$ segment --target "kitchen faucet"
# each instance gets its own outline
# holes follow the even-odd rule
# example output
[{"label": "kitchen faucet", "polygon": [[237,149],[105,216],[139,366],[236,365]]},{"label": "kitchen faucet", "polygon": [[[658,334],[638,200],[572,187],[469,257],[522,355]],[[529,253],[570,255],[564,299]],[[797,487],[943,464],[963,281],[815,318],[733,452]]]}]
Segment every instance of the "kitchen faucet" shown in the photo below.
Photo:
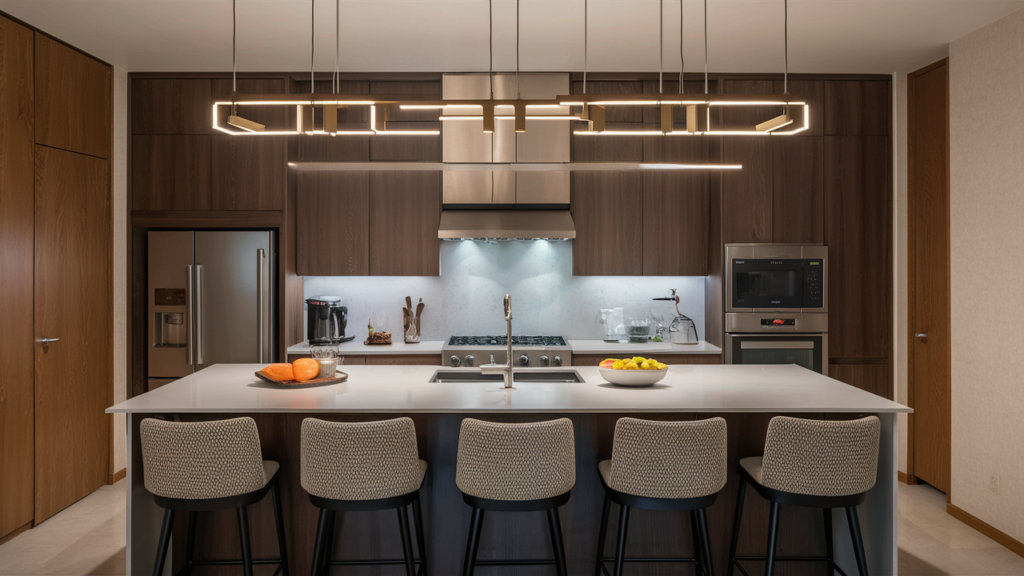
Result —
[{"label": "kitchen faucet", "polygon": [[513,372],[512,359],[513,355],[512,344],[513,340],[512,333],[512,320],[511,303],[510,294],[504,295],[504,311],[507,324],[507,352],[506,363],[501,365],[494,363],[492,354],[491,363],[482,365],[481,368],[482,373],[502,373],[504,377],[504,388],[508,389],[512,388],[513,376]]}]

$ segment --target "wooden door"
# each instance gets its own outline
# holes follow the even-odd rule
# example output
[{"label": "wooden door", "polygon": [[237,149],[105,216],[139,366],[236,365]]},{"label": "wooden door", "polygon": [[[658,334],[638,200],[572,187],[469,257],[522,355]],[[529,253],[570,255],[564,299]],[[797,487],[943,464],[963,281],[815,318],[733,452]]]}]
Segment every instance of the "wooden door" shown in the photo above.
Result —
[{"label": "wooden door", "polygon": [[[35,146],[35,269],[34,292],[35,358],[35,520],[37,524],[107,483],[109,449],[109,418],[104,412],[112,397],[112,285],[111,210],[108,161],[42,146]],[[38,342],[45,338],[60,340],[47,344]]]},{"label": "wooden door", "polygon": [[36,143],[60,149],[83,153],[102,158],[109,158],[111,151],[111,90],[110,67],[68,46],[37,32],[35,38],[35,127]]},{"label": "wooden door", "polygon": [[947,493],[950,487],[951,414],[950,393],[951,378],[950,299],[948,85],[948,62],[944,60],[908,76],[908,168],[909,182],[908,205],[908,240],[909,374],[908,401],[915,411],[909,418],[913,463],[907,474],[922,480]]},{"label": "wooden door", "polygon": [[369,228],[369,274],[380,276],[440,276],[440,242],[437,233],[440,223],[441,204],[440,173],[436,171],[393,171],[389,172],[371,172],[370,177]]},{"label": "wooden door", "polygon": [[32,31],[0,16],[0,101],[0,327],[0,461],[0,542],[10,533],[31,523],[33,518],[33,322],[32,318],[33,222],[33,35]]},{"label": "wooden door", "polygon": [[369,222],[369,173],[360,171],[317,172],[299,172],[297,177],[296,246],[297,274],[301,276],[364,276],[369,274],[368,226]]},{"label": "wooden door", "polygon": [[287,181],[287,138],[283,136],[267,137],[252,137],[225,135],[211,136],[211,206],[213,210],[283,210]]}]

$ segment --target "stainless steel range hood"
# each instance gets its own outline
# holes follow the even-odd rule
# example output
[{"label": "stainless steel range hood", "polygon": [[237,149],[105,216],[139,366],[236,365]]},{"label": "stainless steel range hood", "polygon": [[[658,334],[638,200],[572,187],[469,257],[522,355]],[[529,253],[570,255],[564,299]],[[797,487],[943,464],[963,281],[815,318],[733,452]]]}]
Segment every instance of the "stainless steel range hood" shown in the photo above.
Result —
[{"label": "stainless steel range hood", "polygon": [[438,237],[445,240],[470,239],[499,239],[504,240],[537,239],[570,240],[576,238],[576,231],[569,210],[505,210],[446,210],[442,211]]},{"label": "stainless steel range hood", "polygon": [[[445,170],[442,177],[443,212],[438,237],[442,239],[482,238],[497,239],[575,239],[575,228],[569,212],[570,192],[570,173],[562,166],[570,160],[571,121],[563,119],[548,119],[539,117],[569,116],[569,107],[555,107],[529,111],[525,133],[515,133],[513,119],[498,106],[494,133],[484,133],[479,108],[445,108],[442,118],[442,160],[447,164],[474,164],[481,170]],[[538,99],[553,98],[569,90],[569,74],[530,73],[520,75],[518,89],[515,74],[444,74],[442,82],[442,98],[447,99],[486,99],[491,97],[492,85],[494,99]],[[517,171],[513,167],[518,163],[538,164],[553,163],[552,170]]]}]

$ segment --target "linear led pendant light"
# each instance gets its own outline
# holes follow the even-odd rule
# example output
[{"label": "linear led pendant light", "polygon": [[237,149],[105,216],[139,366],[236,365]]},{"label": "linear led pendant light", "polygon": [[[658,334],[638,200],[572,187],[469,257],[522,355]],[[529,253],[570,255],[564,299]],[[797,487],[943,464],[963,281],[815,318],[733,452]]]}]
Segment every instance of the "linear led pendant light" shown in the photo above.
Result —
[{"label": "linear led pendant light", "polygon": [[[227,124],[248,132],[265,132],[266,126],[254,121],[246,119],[238,115],[237,110],[237,103],[232,102],[231,110],[227,120]],[[237,96],[236,63],[236,30],[237,26],[236,13],[236,0],[232,0],[232,100]],[[214,119],[216,122],[216,106],[214,112]]]}]

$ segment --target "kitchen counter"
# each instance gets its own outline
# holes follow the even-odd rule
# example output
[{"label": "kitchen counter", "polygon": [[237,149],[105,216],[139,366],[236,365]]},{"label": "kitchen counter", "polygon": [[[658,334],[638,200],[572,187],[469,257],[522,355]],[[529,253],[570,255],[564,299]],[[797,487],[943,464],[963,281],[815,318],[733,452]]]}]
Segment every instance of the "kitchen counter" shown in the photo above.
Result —
[{"label": "kitchen counter", "polygon": [[[598,525],[603,495],[596,463],[611,456],[616,421],[623,415],[658,420],[687,420],[719,416],[726,420],[729,439],[728,480],[716,503],[708,508],[714,569],[724,571],[738,484],[737,460],[761,454],[769,420],[777,414],[796,414],[809,419],[846,419],[874,413],[882,421],[876,483],[859,509],[869,568],[871,574],[896,574],[896,416],[911,409],[795,365],[671,365],[663,382],[647,388],[622,388],[604,382],[597,367],[572,367],[584,381],[577,383],[516,382],[508,391],[495,382],[428,383],[438,366],[343,366],[349,381],[329,386],[304,389],[278,389],[253,376],[262,364],[216,365],[109,408],[107,413],[126,413],[127,479],[127,574],[150,574],[163,513],[145,487],[139,423],[152,416],[186,422],[252,416],[259,429],[263,458],[279,462],[285,525],[290,532],[288,554],[291,574],[309,573],[318,510],[310,505],[300,483],[302,420],[311,417],[335,421],[360,421],[409,416],[416,426],[419,457],[430,463],[421,493],[431,573],[458,574],[461,564],[470,513],[455,484],[459,430],[465,416],[511,422],[532,422],[563,417],[571,420],[575,431],[576,481],[570,501],[559,509],[570,575],[594,573]],[[380,554],[380,542],[397,542],[393,510],[359,513],[358,528],[346,521],[334,540],[335,558],[366,558]],[[536,515],[511,513],[492,525],[480,556],[537,557],[547,544],[529,535],[539,532]],[[651,555],[676,556],[688,554],[685,513],[661,512],[634,515],[629,532],[636,542],[651,542]],[[779,537],[789,555],[821,555],[823,548],[820,510],[788,506]],[[236,511],[228,510],[204,514],[203,525],[210,523],[209,536],[197,540],[197,558],[237,557]],[[273,518],[269,498],[251,506],[253,539],[256,557],[276,556]],[[857,573],[846,518],[841,512],[833,515],[836,563],[849,574]],[[748,514],[740,552],[763,551],[766,526]],[[632,565],[631,574],[642,576],[658,573],[656,565]],[[181,554],[172,554],[171,574],[181,570]],[[184,546],[181,525],[175,533],[174,550]],[[763,508],[754,491],[746,496]]]},{"label": "kitchen counter", "polygon": [[[395,342],[390,345],[365,345],[358,337],[354,340],[337,345],[341,355],[395,355],[440,354],[445,341],[422,341],[416,344],[408,344],[402,341]],[[310,346],[308,341],[304,341],[287,348],[288,355],[297,354],[310,354]]]},{"label": "kitchen counter", "polygon": [[670,354],[717,355],[722,354],[722,349],[703,340],[694,345],[678,345],[667,342],[650,342],[637,344],[626,342],[608,342],[601,340],[568,340],[567,342],[572,349],[573,354],[606,354],[611,357],[636,355],[651,356]]}]

